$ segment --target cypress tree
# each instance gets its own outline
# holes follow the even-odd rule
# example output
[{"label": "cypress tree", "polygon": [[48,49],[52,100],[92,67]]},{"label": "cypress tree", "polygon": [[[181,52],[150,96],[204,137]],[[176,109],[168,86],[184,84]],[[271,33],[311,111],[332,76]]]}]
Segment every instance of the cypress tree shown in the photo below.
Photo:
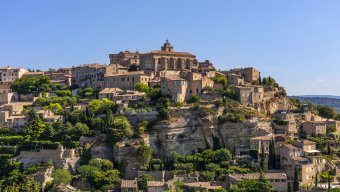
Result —
[{"label": "cypress tree", "polygon": [[269,168],[276,169],[276,164],[275,149],[275,143],[273,138],[269,145],[269,153],[268,166]]},{"label": "cypress tree", "polygon": [[318,184],[318,172],[315,177],[314,184],[315,186],[313,187],[317,188]]},{"label": "cypress tree", "polygon": [[286,191],[291,192],[292,192],[292,187],[290,182],[288,182],[288,190]]},{"label": "cypress tree", "polygon": [[299,172],[296,166],[295,165],[294,174],[293,189],[294,192],[298,191],[299,189]]},{"label": "cypress tree", "polygon": [[264,170],[265,158],[264,150],[264,146],[262,144],[261,150],[260,165],[260,169]]},{"label": "cypress tree", "polygon": [[331,155],[331,149],[329,141],[327,144],[327,154],[330,155]]}]

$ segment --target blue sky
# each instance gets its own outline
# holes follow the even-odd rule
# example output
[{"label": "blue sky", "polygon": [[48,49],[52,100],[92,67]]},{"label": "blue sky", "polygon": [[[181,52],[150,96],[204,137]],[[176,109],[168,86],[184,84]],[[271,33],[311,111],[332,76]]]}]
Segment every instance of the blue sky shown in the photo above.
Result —
[{"label": "blue sky", "polygon": [[340,1],[304,0],[286,0],[282,1],[264,0],[236,0],[232,1],[222,0],[201,1],[197,0],[173,0],[169,1],[149,0],[142,1],[134,0],[115,1],[111,0],[36,0],[32,1],[2,0],[0,4],[0,66],[11,66],[41,69],[64,67],[88,63],[109,63],[108,54],[124,50],[139,51],[143,52],[158,49],[164,42],[168,38],[178,51],[187,51],[196,55],[199,60],[210,59],[217,68],[224,69],[252,66],[262,71],[262,76],[270,75],[286,88],[289,95],[302,94],[327,94],[340,95]]}]

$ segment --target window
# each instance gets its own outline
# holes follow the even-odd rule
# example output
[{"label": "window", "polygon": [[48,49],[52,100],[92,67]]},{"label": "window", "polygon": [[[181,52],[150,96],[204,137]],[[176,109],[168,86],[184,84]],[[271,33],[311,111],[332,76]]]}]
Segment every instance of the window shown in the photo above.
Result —
[{"label": "window", "polygon": [[125,79],[123,78],[121,78],[121,81],[125,81]]}]

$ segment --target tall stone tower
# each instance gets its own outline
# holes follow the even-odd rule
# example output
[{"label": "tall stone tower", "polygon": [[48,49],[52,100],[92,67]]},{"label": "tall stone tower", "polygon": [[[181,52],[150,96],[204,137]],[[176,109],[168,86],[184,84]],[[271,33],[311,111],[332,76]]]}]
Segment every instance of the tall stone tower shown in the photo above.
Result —
[{"label": "tall stone tower", "polygon": [[173,46],[171,46],[171,43],[169,43],[168,39],[167,39],[163,46],[161,48],[162,51],[173,51]]}]

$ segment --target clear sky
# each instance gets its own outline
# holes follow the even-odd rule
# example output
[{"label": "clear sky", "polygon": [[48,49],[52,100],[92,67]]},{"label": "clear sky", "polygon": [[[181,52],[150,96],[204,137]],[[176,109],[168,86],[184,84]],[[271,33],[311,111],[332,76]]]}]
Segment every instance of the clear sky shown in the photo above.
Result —
[{"label": "clear sky", "polygon": [[89,63],[109,63],[108,54],[125,50],[146,52],[152,50],[159,49],[167,38],[175,46],[175,50],[191,52],[200,60],[210,59],[218,69],[225,69],[252,66],[262,71],[262,76],[272,75],[281,85],[286,87],[289,95],[302,94],[327,94],[340,95],[340,0],[284,0],[280,1],[272,0],[208,0],[171,0],[167,1],[153,0],[126,0],[122,1],[103,0],[0,0],[0,66],[10,66],[40,69],[64,67]]}]

